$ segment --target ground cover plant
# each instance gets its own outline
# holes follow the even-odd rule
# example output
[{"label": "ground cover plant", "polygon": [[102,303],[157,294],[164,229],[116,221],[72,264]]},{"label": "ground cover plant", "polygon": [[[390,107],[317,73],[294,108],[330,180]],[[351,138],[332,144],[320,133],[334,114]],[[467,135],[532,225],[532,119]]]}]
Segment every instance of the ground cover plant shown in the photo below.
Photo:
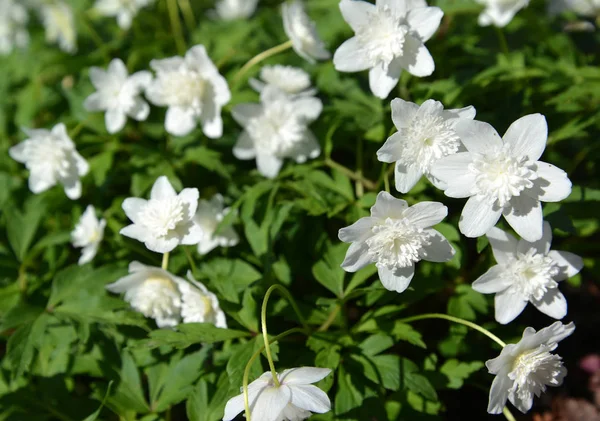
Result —
[{"label": "ground cover plant", "polygon": [[0,420],[200,420],[434,420],[449,419],[600,420],[598,317],[598,137],[600,133],[600,4],[590,0],[512,1],[472,0],[289,0],[0,0]]}]

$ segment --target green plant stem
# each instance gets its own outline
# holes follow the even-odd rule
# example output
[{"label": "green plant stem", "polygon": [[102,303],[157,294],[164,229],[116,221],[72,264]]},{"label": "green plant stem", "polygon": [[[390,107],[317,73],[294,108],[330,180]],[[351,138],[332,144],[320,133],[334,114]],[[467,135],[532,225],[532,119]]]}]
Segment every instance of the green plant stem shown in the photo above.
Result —
[{"label": "green plant stem", "polygon": [[179,6],[181,10],[187,27],[188,27],[188,31],[192,32],[196,26],[196,22],[192,7],[189,0],[179,0]]},{"label": "green plant stem", "polygon": [[274,383],[277,388],[280,384],[274,364],[271,353],[271,349],[269,343],[267,327],[266,320],[266,314],[269,297],[273,290],[271,286],[267,292],[263,300],[261,312],[261,326],[264,344],[264,348]]},{"label": "green plant stem", "polygon": [[329,328],[334,322],[338,314],[342,308],[342,304],[338,303],[325,321],[317,330],[319,332],[324,332],[328,330]]},{"label": "green plant stem", "polygon": [[357,198],[361,198],[364,194],[364,185],[362,181],[363,177],[363,146],[362,137],[359,137],[357,144],[357,155],[356,160],[357,168],[356,172],[359,177],[359,180],[357,180],[355,189]]},{"label": "green plant stem", "polygon": [[503,409],[503,413],[507,421],[516,421],[516,419],[508,408],[508,407],[505,406]]},{"label": "green plant stem", "polygon": [[162,263],[161,267],[162,267],[163,270],[167,270],[168,269],[169,259],[170,253],[168,252],[163,254]]},{"label": "green plant stem", "polygon": [[232,84],[236,84],[253,66],[270,57],[286,50],[292,47],[292,43],[291,40],[286,41],[286,42],[271,48],[260,53],[255,56],[246,63],[235,75],[232,80]]},{"label": "green plant stem", "polygon": [[494,29],[495,28],[498,38],[502,52],[507,56],[509,55],[509,50],[506,38],[502,28],[496,27],[495,25]]},{"label": "green plant stem", "polygon": [[176,0],[167,0],[168,12],[171,24],[172,33],[175,40],[176,46],[179,53],[183,55],[186,51],[186,47],[185,42],[178,11]]},{"label": "green plant stem", "polygon": [[183,249],[185,253],[189,264],[192,271],[192,273],[196,273],[196,266],[193,260],[193,258],[189,250],[185,247],[183,247]]},{"label": "green plant stem", "polygon": [[376,190],[378,186],[374,182],[363,177],[362,174],[359,174],[330,159],[325,159],[324,164],[329,167],[337,170],[341,172],[350,178],[355,181],[360,181],[364,187],[365,187],[369,190]]}]

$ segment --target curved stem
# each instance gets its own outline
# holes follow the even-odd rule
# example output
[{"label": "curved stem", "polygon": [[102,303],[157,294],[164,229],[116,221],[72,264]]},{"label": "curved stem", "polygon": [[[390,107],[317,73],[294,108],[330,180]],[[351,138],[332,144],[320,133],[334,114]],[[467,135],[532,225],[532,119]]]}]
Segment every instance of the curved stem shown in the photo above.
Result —
[{"label": "curved stem", "polygon": [[168,266],[170,253],[168,252],[163,254],[162,263],[161,267],[162,267],[163,270],[167,270]]},{"label": "curved stem", "polygon": [[281,285],[273,285],[266,291],[264,299],[263,306],[266,307],[265,301],[266,302],[273,291],[278,290],[282,296],[286,298],[292,307],[297,316],[305,331],[310,331],[310,328],[307,323],[299,309],[295,300],[287,289]]},{"label": "curved stem", "polygon": [[233,84],[237,83],[245,73],[255,65],[268,58],[292,47],[292,42],[289,40],[277,46],[271,48],[260,53],[248,61],[236,74],[233,78],[232,83]]},{"label": "curved stem", "polygon": [[261,325],[265,351],[269,366],[275,386],[278,387],[280,386],[279,380],[274,365],[271,353],[271,349],[269,343],[266,321],[266,313],[268,301],[270,295],[274,289],[271,287],[267,292],[263,300],[261,312]]},{"label": "curved stem", "polygon": [[503,409],[503,413],[507,421],[516,421],[516,419],[506,405]]}]

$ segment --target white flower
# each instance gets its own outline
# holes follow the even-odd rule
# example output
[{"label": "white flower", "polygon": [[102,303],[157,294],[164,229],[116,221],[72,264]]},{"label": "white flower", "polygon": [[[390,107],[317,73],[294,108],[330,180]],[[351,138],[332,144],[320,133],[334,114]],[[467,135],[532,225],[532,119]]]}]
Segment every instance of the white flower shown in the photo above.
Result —
[{"label": "white flower", "polygon": [[261,104],[237,104],[232,111],[233,118],[246,129],[240,136],[233,150],[234,157],[244,160],[256,159],[259,172],[266,177],[273,178],[278,174],[285,158],[291,158],[299,163],[303,163],[309,158],[313,159],[320,154],[320,147],[313,133],[306,126],[318,117],[322,109],[322,104],[319,99],[307,96],[301,96],[291,97],[273,86],[267,86],[261,93]]},{"label": "white flower", "polygon": [[79,220],[71,234],[71,239],[73,246],[82,248],[82,254],[78,262],[79,266],[85,264],[91,261],[95,256],[99,246],[103,238],[106,221],[105,219],[98,220],[95,213],[95,208],[89,204]]},{"label": "white flower", "polygon": [[422,202],[410,207],[406,201],[395,198],[386,192],[379,192],[375,204],[371,209],[371,216],[362,218],[350,226],[340,229],[338,236],[342,242],[352,243],[341,266],[346,272],[354,272],[371,263],[376,263],[380,279],[386,289],[400,293],[406,289],[414,275],[415,263],[421,260],[436,262],[444,262],[451,259],[455,251],[443,235],[431,227],[442,221],[447,214],[447,207],[438,202]]},{"label": "white flower", "polygon": [[102,16],[113,16],[117,18],[117,22],[120,28],[126,30],[130,28],[134,17],[138,14],[139,10],[151,4],[154,0],[96,0],[95,7]]},{"label": "white flower", "polygon": [[[251,412],[251,419],[258,421],[298,421],[303,420],[311,416],[311,412],[316,413],[325,413],[331,410],[331,403],[326,393],[312,384],[319,381],[331,373],[330,369],[311,367],[301,367],[299,368],[287,369],[277,376],[280,386],[276,387],[273,380],[271,372],[264,373],[248,386],[249,404]],[[244,399],[243,393],[230,399],[225,406],[223,421],[231,421],[244,410]]]},{"label": "white flower", "polygon": [[15,160],[24,164],[30,172],[29,181],[29,187],[32,192],[37,194],[47,190],[58,183],[63,184],[66,195],[71,199],[75,200],[81,197],[81,183],[79,178],[87,174],[89,167],[88,163],[76,150],[74,144],[68,135],[64,124],[58,123],[52,130],[40,129],[23,129],[29,138],[9,149],[9,155]]},{"label": "white flower", "polygon": [[317,33],[315,24],[308,16],[301,0],[289,0],[282,4],[282,12],[284,31],[292,43],[292,47],[296,53],[309,62],[313,63],[317,60],[326,60],[332,57]]},{"label": "white flower", "polygon": [[290,95],[314,95],[317,89],[311,88],[310,76],[304,70],[291,66],[275,65],[273,66],[265,66],[261,69],[260,76],[261,81],[253,78],[249,80],[250,85],[258,92],[262,92],[265,86],[269,85],[273,86]]},{"label": "white flower", "polygon": [[56,2],[47,4],[42,4],[40,9],[42,21],[45,27],[46,35],[46,41],[50,43],[58,43],[60,48],[64,51],[73,54],[77,51],[76,39],[77,35],[75,26],[73,13],[71,7],[61,0]]},{"label": "white flower", "polygon": [[14,47],[21,48],[25,48],[29,43],[29,34],[27,30],[28,15],[27,10],[24,6],[12,0],[0,0],[0,54],[7,54],[11,53]]},{"label": "white flower", "polygon": [[395,162],[395,184],[398,191],[405,193],[411,190],[420,179],[423,174],[435,184],[440,184],[431,177],[430,170],[433,164],[441,158],[458,152],[461,148],[460,139],[454,130],[454,126],[462,119],[473,119],[475,115],[475,109],[471,106],[462,109],[444,110],[442,103],[429,99],[420,106],[397,98],[391,102],[392,118],[398,132],[389,137],[383,146],[377,152],[377,156],[380,161],[390,163]]},{"label": "white flower", "polygon": [[518,11],[528,6],[530,0],[475,0],[480,4],[485,5],[485,9],[481,13],[478,18],[479,25],[484,26],[493,25],[499,27],[504,27],[512,20]]},{"label": "white flower", "polygon": [[198,188],[184,188],[178,196],[166,176],[162,176],[157,179],[152,188],[149,200],[137,198],[126,198],[122,206],[127,216],[133,223],[120,231],[121,234],[145,243],[147,249],[160,253],[166,253],[171,251],[180,244],[185,245],[197,244],[202,235],[200,229],[193,221],[197,208],[199,195]]},{"label": "white flower", "polygon": [[473,289],[482,293],[496,293],[495,300],[495,318],[500,323],[505,324],[515,319],[524,309],[529,301],[539,310],[556,319],[561,319],[567,314],[567,303],[565,298],[558,288],[558,283],[578,273],[584,265],[581,258],[569,252],[550,250],[552,231],[550,225],[545,221],[542,238],[534,243],[523,240],[518,241],[510,234],[494,227],[487,234],[495,258],[498,264],[491,268],[473,283]]},{"label": "white flower", "polygon": [[226,318],[224,313],[220,308],[218,298],[201,283],[195,280],[188,270],[187,278],[189,283],[179,281],[178,286],[181,293],[181,314],[184,323],[210,323],[220,328],[227,328]]},{"label": "white flower", "polygon": [[130,75],[121,59],[114,59],[110,63],[107,72],[97,67],[90,67],[90,78],[97,91],[87,97],[84,103],[84,108],[89,111],[106,111],[105,118],[105,124],[109,133],[115,133],[123,129],[126,123],[127,115],[138,121],[144,121],[149,115],[150,107],[139,95],[148,87],[152,79],[151,73],[147,71],[141,71]]},{"label": "white flower", "polygon": [[214,11],[221,20],[228,21],[249,18],[255,11],[257,6],[258,0],[218,0],[215,6],[215,10]]},{"label": "white flower", "polygon": [[461,152],[441,159],[434,164],[431,170],[431,174],[446,184],[445,193],[448,197],[460,198],[469,197],[463,210],[459,225],[460,231],[468,237],[476,237],[486,234],[497,222],[502,214],[514,230],[527,241],[538,241],[542,236],[542,225],[543,219],[540,201],[557,202],[567,197],[571,191],[571,183],[565,172],[550,164],[538,160],[544,151],[547,138],[547,122],[542,114],[532,114],[520,118],[510,126],[502,139],[490,124],[473,120],[462,120],[455,126],[455,130],[468,152]]},{"label": "white flower", "polygon": [[600,16],[600,0],[550,0],[548,7],[548,13],[552,16],[567,11],[572,11],[579,15],[592,18]]},{"label": "white flower", "polygon": [[229,208],[224,208],[223,197],[219,194],[215,194],[210,201],[204,200],[200,200],[194,217],[194,221],[198,226],[201,232],[201,238],[198,244],[198,252],[203,255],[208,253],[218,246],[225,247],[230,247],[238,244],[239,238],[233,227],[229,226],[222,229],[219,233],[215,233],[217,227],[223,219],[229,212]]},{"label": "white flower", "polygon": [[222,136],[222,130],[221,107],[230,100],[231,96],[226,80],[219,74],[218,70],[207,55],[204,46],[198,45],[191,48],[184,57],[177,56],[160,60],[151,60],[150,65],[157,75],[146,91],[147,98],[155,105],[168,107],[166,115],[165,128],[171,135],[182,136],[189,134],[196,127],[198,119],[202,124],[203,131],[206,136],[212,138],[218,138]]},{"label": "white flower", "polygon": [[402,69],[405,69],[414,76],[422,77],[431,75],[435,67],[433,59],[424,43],[431,38],[439,26],[443,13],[438,7],[428,7],[424,0],[377,0],[376,5],[364,1],[342,0],[339,6],[345,20],[355,32],[355,36],[345,41],[334,53],[333,62],[336,69],[343,72],[357,72],[369,69],[369,84],[374,95],[380,98],[386,98],[393,88],[397,85]]},{"label": "white flower", "polygon": [[525,414],[531,408],[534,394],[539,397],[546,389],[546,385],[560,386],[568,371],[563,365],[561,357],[550,352],[557,348],[558,342],[572,334],[575,329],[574,323],[564,325],[560,322],[556,322],[551,325],[537,332],[531,327],[526,328],[520,341],[516,344],[509,344],[504,347],[498,357],[487,361],[486,366],[491,374],[496,375],[491,387],[487,412],[494,414],[502,413],[507,399],[518,409]]}]

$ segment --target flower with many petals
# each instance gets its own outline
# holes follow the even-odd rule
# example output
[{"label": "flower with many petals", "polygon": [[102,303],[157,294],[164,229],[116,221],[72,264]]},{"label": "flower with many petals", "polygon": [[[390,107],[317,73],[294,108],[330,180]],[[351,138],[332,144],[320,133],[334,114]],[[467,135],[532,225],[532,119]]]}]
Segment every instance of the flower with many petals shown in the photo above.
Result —
[{"label": "flower with many petals", "polygon": [[377,156],[380,161],[390,163],[395,162],[395,184],[398,191],[405,193],[411,190],[420,179],[424,175],[434,183],[438,184],[437,180],[432,179],[430,172],[432,165],[441,158],[458,152],[462,147],[460,140],[453,127],[462,119],[473,119],[475,115],[475,109],[471,106],[462,109],[444,110],[442,103],[429,99],[420,106],[397,98],[391,102],[392,118],[398,132],[389,137],[383,146],[377,152]]},{"label": "flower with many petals", "polygon": [[138,121],[143,121],[149,116],[150,106],[139,96],[150,85],[152,78],[151,72],[141,71],[130,75],[121,59],[114,59],[110,62],[107,72],[97,67],[90,67],[90,78],[97,91],[87,97],[84,103],[84,108],[89,111],[106,111],[105,118],[105,123],[109,133],[116,133],[124,127],[128,116]]},{"label": "flower with many petals", "polygon": [[497,27],[504,27],[512,20],[518,11],[528,6],[530,0],[475,0],[480,4],[484,5],[485,9],[481,13],[478,18],[479,25],[484,26],[493,25]]},{"label": "flower with many petals", "polygon": [[25,48],[29,43],[29,34],[27,30],[28,15],[27,10],[23,5],[18,3],[13,0],[2,0],[0,3],[0,54],[7,54],[11,53],[14,47],[21,48]]},{"label": "flower with many petals", "polygon": [[99,246],[103,238],[106,221],[105,219],[98,220],[95,213],[95,208],[91,205],[89,205],[79,220],[71,234],[71,240],[74,247],[82,248],[82,254],[78,262],[79,266],[85,264],[91,261],[95,256]]},{"label": "flower with many petals", "polygon": [[508,399],[516,408],[525,413],[531,409],[534,395],[539,397],[541,393],[545,391],[547,386],[560,386],[567,373],[560,356],[552,353],[557,347],[558,342],[572,334],[575,329],[573,322],[565,325],[560,322],[556,322],[551,325],[537,332],[531,327],[526,328],[520,341],[516,344],[509,344],[504,347],[498,357],[487,361],[486,366],[491,374],[496,375],[491,387],[487,412],[493,414],[502,413]]},{"label": "flower with many petals", "polygon": [[185,245],[193,245],[198,243],[202,237],[201,230],[193,220],[198,204],[199,193],[197,188],[185,188],[178,195],[175,191],[166,176],[162,176],[157,179],[152,188],[149,200],[137,198],[126,198],[122,206],[127,216],[133,223],[119,231],[123,235],[144,242],[148,249],[160,253],[166,253],[171,251],[180,244]]},{"label": "flower with many petals", "polygon": [[424,43],[431,38],[439,26],[443,13],[438,7],[428,7],[425,0],[377,0],[376,5],[360,0],[342,0],[339,6],[345,20],[355,32],[355,36],[345,41],[334,53],[333,62],[336,69],[343,72],[357,72],[369,69],[369,84],[374,95],[380,98],[386,98],[398,82],[403,68],[416,77],[424,77],[432,74],[435,67],[433,59]]},{"label": "flower with many petals", "polygon": [[47,190],[58,183],[63,184],[66,195],[71,199],[75,200],[81,197],[81,186],[80,177],[86,175],[89,170],[89,166],[87,162],[77,151],[73,142],[68,135],[64,124],[58,123],[52,130],[40,129],[25,129],[23,131],[30,137],[9,150],[9,155],[15,160],[24,164],[30,172],[29,187],[32,192],[37,194]]},{"label": "flower with many petals", "polygon": [[239,238],[233,227],[229,226],[222,228],[217,234],[216,229],[223,219],[229,212],[229,208],[224,208],[223,198],[220,194],[216,194],[209,200],[200,200],[194,217],[194,221],[200,229],[201,233],[201,238],[198,244],[198,252],[203,255],[208,253],[218,246],[225,247],[230,247],[238,244]]},{"label": "flower with many petals", "polygon": [[258,0],[218,0],[215,6],[214,12],[219,19],[227,21],[249,18],[255,11],[257,6]]},{"label": "flower with many petals", "polygon": [[496,293],[495,300],[495,318],[500,323],[505,324],[515,319],[524,309],[529,301],[539,310],[556,319],[561,319],[567,314],[567,301],[558,288],[558,283],[578,273],[584,265],[581,258],[570,252],[550,250],[552,231],[549,223],[544,222],[543,237],[534,243],[523,240],[518,241],[510,234],[494,227],[487,234],[495,258],[498,264],[491,268],[473,283],[473,289],[482,293]]},{"label": "flower with many petals", "polygon": [[179,282],[178,286],[181,293],[181,315],[184,323],[209,323],[221,328],[227,328],[226,317],[219,304],[218,298],[201,283],[195,280],[188,270],[187,278],[189,282]]},{"label": "flower with many petals", "polygon": [[218,138],[222,136],[223,125],[221,115],[222,106],[229,102],[231,96],[227,82],[207,55],[205,48],[201,44],[191,48],[184,57],[177,56],[165,59],[151,61],[150,65],[156,73],[156,77],[147,89],[146,94],[149,100],[155,105],[168,107],[166,115],[165,126],[168,133],[178,136],[188,135],[196,126],[198,121],[201,122],[204,134],[211,138]]},{"label": "flower with many petals", "polygon": [[272,66],[264,66],[260,72],[260,80],[253,78],[249,80],[249,84],[258,92],[262,92],[265,86],[269,85],[273,86],[290,95],[315,95],[316,89],[311,87],[310,75],[302,69],[291,66],[277,65]]},{"label": "flower with many petals", "polygon": [[139,10],[151,4],[155,0],[96,0],[94,7],[102,16],[112,16],[116,17],[118,25],[122,29],[126,30],[130,28],[134,17],[138,14]]},{"label": "flower with many petals", "polygon": [[332,57],[317,33],[315,23],[310,19],[305,10],[302,0],[289,0],[282,4],[282,11],[284,30],[292,43],[292,47],[296,53],[309,62],[313,63],[317,60],[326,60]]},{"label": "flower with many petals", "polygon": [[441,222],[447,214],[447,207],[437,202],[422,202],[409,207],[406,201],[395,198],[386,192],[379,192],[375,204],[371,209],[371,216],[362,218],[350,226],[340,229],[338,236],[342,242],[352,243],[341,266],[346,272],[354,272],[371,263],[376,264],[381,282],[386,289],[401,293],[408,287],[414,275],[415,263],[421,260],[436,262],[447,262],[456,252],[443,235],[431,227]]},{"label": "flower with many petals", "polygon": [[[275,385],[271,372],[264,373],[248,386],[248,399],[252,420],[263,421],[300,421],[308,418],[314,413],[325,413],[331,410],[331,403],[326,393],[312,384],[321,380],[331,373],[330,369],[311,367],[299,367],[285,370],[277,376],[280,386]],[[225,406],[223,421],[231,421],[244,410],[244,397],[243,393],[230,399]]]},{"label": "flower with many petals", "polygon": [[431,174],[445,183],[444,189],[447,196],[455,198],[469,198],[463,210],[459,224],[460,231],[468,237],[478,237],[487,233],[497,222],[502,214],[516,232],[527,241],[538,241],[542,236],[543,217],[540,201],[549,202],[557,202],[567,197],[571,191],[571,183],[566,173],[553,165],[538,160],[545,149],[548,129],[545,118],[540,114],[532,114],[520,118],[509,127],[502,139],[490,124],[474,120],[462,120],[455,126],[455,130],[467,150],[438,160],[431,169]]},{"label": "flower with many petals", "polygon": [[74,20],[73,12],[70,6],[66,3],[62,1],[42,4],[40,10],[42,21],[44,25],[46,34],[46,41],[50,43],[58,43],[62,50],[71,54],[75,53],[77,49],[76,41],[77,35]]}]

